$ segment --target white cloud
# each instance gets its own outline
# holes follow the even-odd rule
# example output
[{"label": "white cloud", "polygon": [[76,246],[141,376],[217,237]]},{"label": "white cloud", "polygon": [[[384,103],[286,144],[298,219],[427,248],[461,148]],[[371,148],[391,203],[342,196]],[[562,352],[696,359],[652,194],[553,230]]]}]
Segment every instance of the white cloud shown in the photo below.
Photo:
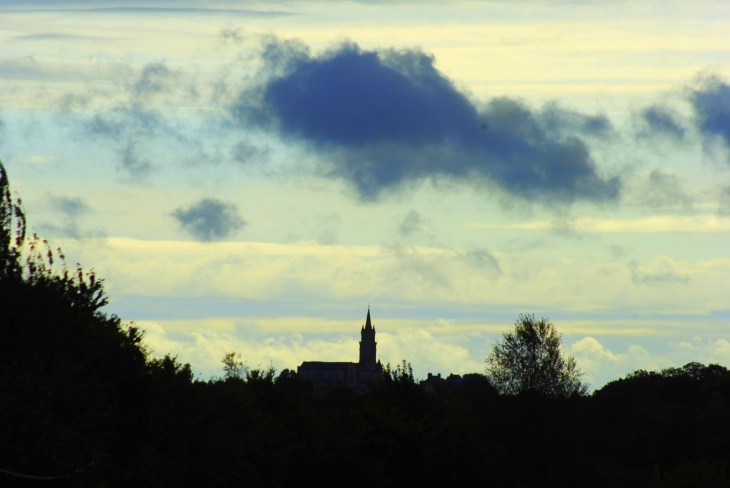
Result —
[{"label": "white cloud", "polygon": [[[569,221],[571,229],[578,232],[597,233],[637,233],[641,234],[664,233],[722,233],[730,231],[730,220],[716,215],[697,215],[693,216],[671,215],[658,215],[644,218],[632,219],[604,219],[588,217],[580,218]],[[549,231],[554,230],[556,225],[554,221],[543,220],[516,224],[469,223],[468,227],[478,229],[511,229]]]},{"label": "white cloud", "polygon": [[[286,331],[260,330],[255,334],[250,333],[251,324],[244,325],[228,319],[208,319],[197,321],[140,321],[135,324],[145,331],[145,342],[152,350],[154,356],[160,357],[168,353],[178,356],[178,361],[191,363],[195,372],[200,374],[203,379],[222,374],[221,360],[226,352],[234,351],[240,354],[250,367],[267,367],[270,363],[279,371],[285,368],[294,369],[304,361],[358,361],[359,324],[350,324],[348,333],[330,333],[307,338],[294,330],[305,330],[309,333],[315,327],[298,329],[292,324]],[[449,342],[450,337],[436,336],[423,329],[402,329],[377,333],[378,357],[384,363],[396,364],[405,359],[413,365],[415,375],[422,379],[428,372],[448,374],[481,373],[485,369],[482,360],[472,358],[467,347]],[[289,321],[301,324],[303,319]]]},{"label": "white cloud", "polygon": [[[283,244],[244,242],[199,243],[108,238],[103,246],[76,247],[73,259],[82,263],[93,263],[98,274],[106,279],[109,294],[119,296],[129,295],[190,297],[211,296],[237,297],[254,300],[308,300],[310,304],[344,299],[362,302],[439,303],[456,311],[465,306],[489,308],[496,305],[517,311],[563,310],[569,312],[682,314],[703,315],[727,308],[726,290],[730,284],[730,258],[725,257],[707,260],[683,261],[661,256],[644,262],[618,263],[601,253],[586,252],[569,258],[500,253],[489,253],[499,264],[499,274],[492,268],[481,269],[464,257],[468,251],[424,247],[328,246],[310,242]],[[67,242],[60,239],[52,244],[67,248]]]},{"label": "white cloud", "polygon": [[704,340],[697,338],[687,341],[680,341],[674,344],[667,340],[665,348],[659,348],[661,352],[650,352],[646,348],[636,344],[628,345],[624,352],[612,351],[607,348],[594,337],[586,336],[567,347],[567,352],[576,358],[577,364],[586,374],[585,379],[595,387],[600,387],[609,381],[621,378],[634,371],[641,369],[651,371],[658,371],[668,367],[680,367],[690,362],[697,362],[704,364],[718,363],[725,366],[730,365],[730,342],[723,338],[712,340]]}]

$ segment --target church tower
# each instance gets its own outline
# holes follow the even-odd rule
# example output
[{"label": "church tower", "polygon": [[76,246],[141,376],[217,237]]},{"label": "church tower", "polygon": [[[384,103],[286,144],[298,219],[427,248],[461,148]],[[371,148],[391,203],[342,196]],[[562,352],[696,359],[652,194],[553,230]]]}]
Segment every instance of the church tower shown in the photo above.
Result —
[{"label": "church tower", "polygon": [[369,363],[373,364],[376,363],[376,348],[377,344],[375,341],[375,336],[376,332],[371,323],[370,312],[368,307],[366,323],[364,327],[362,327],[361,331],[360,352],[359,363]]}]

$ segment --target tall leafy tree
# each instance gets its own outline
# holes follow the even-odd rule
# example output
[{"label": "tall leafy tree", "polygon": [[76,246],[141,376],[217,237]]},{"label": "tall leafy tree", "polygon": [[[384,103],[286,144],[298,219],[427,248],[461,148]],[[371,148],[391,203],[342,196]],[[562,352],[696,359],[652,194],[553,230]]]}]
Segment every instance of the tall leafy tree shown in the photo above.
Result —
[{"label": "tall leafy tree", "polygon": [[565,354],[561,348],[562,338],[552,323],[544,318],[536,320],[533,314],[519,315],[513,331],[504,333],[501,341],[495,344],[486,361],[487,365],[486,373],[491,383],[503,394],[516,394],[527,391],[531,391],[551,397],[568,397],[574,394],[584,395],[589,387],[581,381],[582,373],[578,368],[574,358]]},{"label": "tall leafy tree", "polygon": [[20,199],[13,199],[6,170],[0,161],[0,280],[6,281],[13,278],[17,279],[21,276],[22,267],[20,259],[22,245],[25,239],[26,229],[26,222]]},{"label": "tall leafy tree", "polygon": [[[101,279],[77,266],[70,270],[60,249],[54,251],[47,242],[35,236],[26,236],[26,219],[19,199],[13,199],[5,167],[0,163],[0,346],[0,454],[3,470],[41,478],[72,477],[99,484],[108,473],[132,462],[133,454],[146,429],[145,404],[147,352],[141,341],[142,333],[134,327],[124,327],[118,317],[105,314],[102,309],[107,302]],[[125,477],[116,473],[120,485]]]}]

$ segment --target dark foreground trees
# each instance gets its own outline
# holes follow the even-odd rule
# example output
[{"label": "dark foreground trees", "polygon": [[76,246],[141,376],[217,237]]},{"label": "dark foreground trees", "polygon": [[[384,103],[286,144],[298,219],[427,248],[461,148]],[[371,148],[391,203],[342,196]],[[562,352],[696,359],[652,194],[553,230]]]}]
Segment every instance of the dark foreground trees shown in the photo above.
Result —
[{"label": "dark foreground trees", "polygon": [[141,342],[141,333],[133,327],[123,327],[119,318],[100,312],[106,302],[101,281],[92,273],[66,267],[61,251],[55,251],[35,236],[27,238],[25,217],[19,200],[13,199],[5,168],[0,164],[0,330],[0,468],[32,477],[69,481],[71,475],[93,484],[94,476],[105,470],[120,470],[114,474],[122,481],[129,474],[120,467],[130,465],[136,443],[146,428],[146,352]]},{"label": "dark foreground trees", "polygon": [[577,367],[575,359],[564,354],[561,348],[561,337],[551,322],[544,318],[537,321],[533,315],[521,315],[515,324],[514,330],[503,334],[502,341],[496,344],[487,358],[487,376],[492,384],[503,394],[516,394],[528,391],[552,397],[569,397],[574,394],[586,395],[588,387],[580,381],[582,373]]}]

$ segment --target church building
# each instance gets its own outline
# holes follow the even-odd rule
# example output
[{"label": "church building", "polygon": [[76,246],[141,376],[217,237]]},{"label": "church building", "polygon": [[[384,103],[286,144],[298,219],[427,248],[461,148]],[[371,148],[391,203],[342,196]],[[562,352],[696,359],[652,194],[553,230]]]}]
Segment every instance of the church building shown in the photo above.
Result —
[{"label": "church building", "polygon": [[371,322],[369,307],[366,322],[361,329],[361,336],[359,358],[359,362],[333,362],[305,361],[297,369],[297,373],[300,377],[310,380],[316,388],[322,388],[344,386],[357,391],[365,390],[369,384],[381,382],[382,372],[381,362],[377,360],[375,336],[376,332]]}]

